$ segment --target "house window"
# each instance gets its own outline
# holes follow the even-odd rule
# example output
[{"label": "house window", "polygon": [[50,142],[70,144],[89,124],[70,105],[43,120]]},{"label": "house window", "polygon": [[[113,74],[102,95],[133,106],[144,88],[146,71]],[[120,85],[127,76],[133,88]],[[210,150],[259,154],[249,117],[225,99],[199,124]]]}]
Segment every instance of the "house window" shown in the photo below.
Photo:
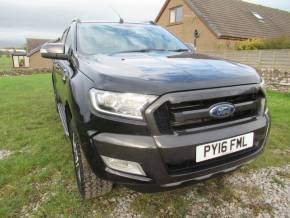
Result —
[{"label": "house window", "polygon": [[177,23],[182,21],[183,15],[183,7],[181,6],[174,8],[170,10],[170,23]]},{"label": "house window", "polygon": [[253,15],[260,21],[264,21],[264,18],[257,12],[252,12]]}]

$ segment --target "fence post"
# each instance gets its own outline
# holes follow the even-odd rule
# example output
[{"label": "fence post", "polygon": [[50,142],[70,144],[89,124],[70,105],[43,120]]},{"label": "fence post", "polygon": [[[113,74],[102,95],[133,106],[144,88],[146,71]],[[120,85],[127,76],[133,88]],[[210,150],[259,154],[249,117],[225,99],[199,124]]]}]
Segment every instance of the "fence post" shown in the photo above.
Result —
[{"label": "fence post", "polygon": [[276,65],[277,61],[276,63],[277,51],[276,50],[272,51],[274,52],[273,55],[273,61],[272,68],[276,68]]},{"label": "fence post", "polygon": [[257,66],[259,70],[261,67],[261,62],[262,52],[263,51],[259,50],[258,55],[258,61]]}]

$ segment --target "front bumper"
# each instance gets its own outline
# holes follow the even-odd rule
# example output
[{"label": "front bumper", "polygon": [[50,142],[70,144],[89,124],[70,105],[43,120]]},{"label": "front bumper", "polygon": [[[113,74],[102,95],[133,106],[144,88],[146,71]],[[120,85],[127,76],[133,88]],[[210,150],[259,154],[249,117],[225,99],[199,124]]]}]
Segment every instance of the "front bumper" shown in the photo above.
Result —
[{"label": "front bumper", "polygon": [[[153,191],[166,190],[176,186],[207,179],[220,174],[232,171],[256,158],[263,150],[267,139],[270,123],[270,118],[267,113],[254,121],[234,126],[230,126],[213,130],[186,135],[141,136],[116,134],[110,133],[101,133],[94,136],[92,140],[98,154],[114,158],[136,162],[140,164],[148,177],[139,176],[121,172],[105,167],[105,178],[113,181],[127,185],[136,190],[143,191]],[[195,147],[198,145],[233,137],[244,134],[254,131],[254,147],[228,155],[200,163],[195,163]]]}]

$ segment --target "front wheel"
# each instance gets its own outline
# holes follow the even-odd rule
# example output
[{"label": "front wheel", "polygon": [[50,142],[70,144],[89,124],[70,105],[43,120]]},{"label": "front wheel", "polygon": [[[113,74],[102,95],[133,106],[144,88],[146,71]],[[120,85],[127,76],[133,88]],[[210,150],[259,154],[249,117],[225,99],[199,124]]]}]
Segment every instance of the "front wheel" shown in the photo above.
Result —
[{"label": "front wheel", "polygon": [[[72,147],[74,164],[77,183],[79,191],[81,195],[84,199],[89,199],[98,197],[106,194],[110,192],[113,186],[112,182],[98,178],[92,170],[82,150],[80,142],[78,136],[73,129],[74,128],[70,128],[70,136]],[[72,125],[69,126],[72,127]]]}]

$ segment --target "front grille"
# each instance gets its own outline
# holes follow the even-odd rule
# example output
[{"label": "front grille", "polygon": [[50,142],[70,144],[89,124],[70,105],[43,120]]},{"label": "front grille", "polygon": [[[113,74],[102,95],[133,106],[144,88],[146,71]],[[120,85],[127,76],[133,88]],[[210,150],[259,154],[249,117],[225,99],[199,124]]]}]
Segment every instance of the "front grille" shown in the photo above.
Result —
[{"label": "front grille", "polygon": [[[154,113],[154,118],[158,127],[160,133],[163,134],[177,133],[180,134],[192,131],[198,128],[205,128],[212,127],[218,125],[226,125],[230,123],[245,122],[254,119],[259,113],[261,106],[263,95],[261,92],[256,90],[255,92],[242,94],[223,97],[216,97],[216,96],[206,99],[199,99],[197,100],[180,102],[176,103],[168,101],[164,102]],[[232,116],[222,119],[217,119],[210,116],[209,112],[211,107],[216,104],[225,102],[230,103],[234,105],[236,109]]]}]

